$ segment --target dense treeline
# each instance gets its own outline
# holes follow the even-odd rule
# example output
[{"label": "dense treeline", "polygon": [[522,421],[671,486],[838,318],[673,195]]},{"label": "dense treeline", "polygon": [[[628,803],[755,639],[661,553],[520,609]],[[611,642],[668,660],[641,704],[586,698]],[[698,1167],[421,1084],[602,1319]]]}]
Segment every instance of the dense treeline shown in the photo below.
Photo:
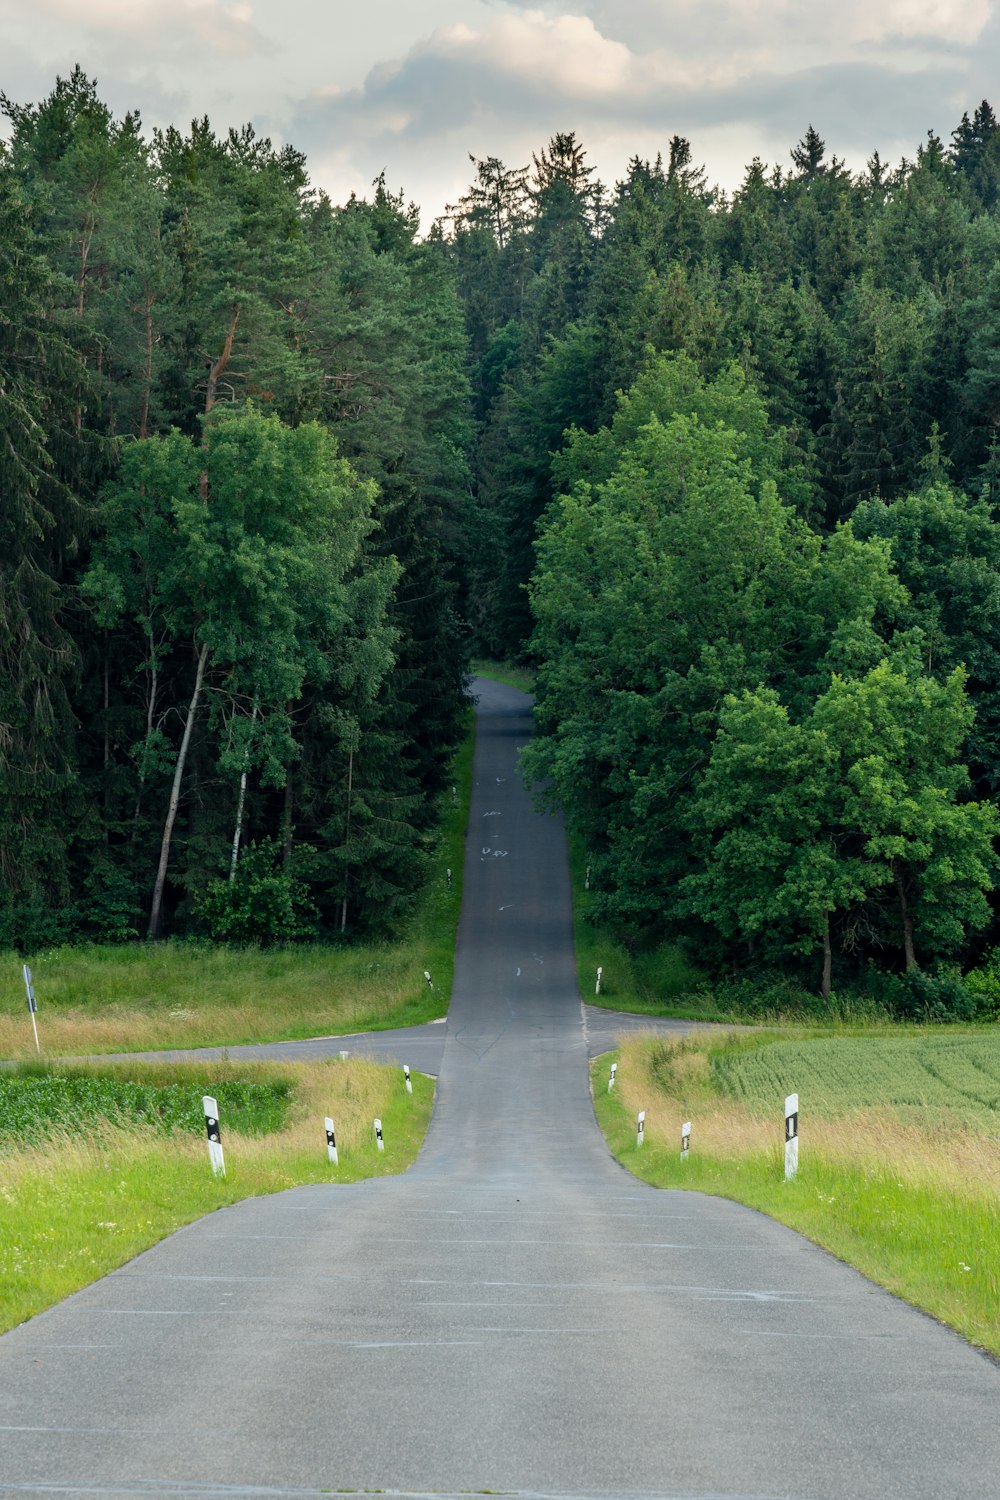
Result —
[{"label": "dense treeline", "polygon": [[475,621],[484,649],[537,661],[540,734],[529,756],[587,849],[598,910],[632,943],[682,937],[723,973],[799,975],[822,994],[874,980],[869,966],[900,975],[882,990],[912,1010],[962,1008],[963,992],[939,965],[974,960],[991,939],[1000,762],[1000,528],[997,521],[1000,401],[1000,126],[985,102],[945,142],[930,134],[913,160],[851,174],[810,127],[784,170],[754,161],[731,197],[709,189],[686,141],[675,136],[666,162],[634,160],[612,194],[597,185],[575,136],[559,136],[524,170],[487,158],[453,216],[453,244],[467,315],[478,426],[474,462],[483,512]]},{"label": "dense treeline", "polygon": [[466,643],[461,623],[470,423],[462,311],[441,241],[418,242],[416,213],[378,182],[371,200],[337,207],[309,188],[302,156],[243,130],[219,138],[206,121],[145,136],[136,117],[115,120],[79,69],[36,106],[1,100],[11,129],[0,167],[0,942],[30,947],[81,932],[107,939],[172,931],[281,938],[389,924],[413,896],[461,720]]},{"label": "dense treeline", "polygon": [[598,183],[575,134],[557,135],[523,168],[475,158],[469,193],[422,239],[416,211],[379,179],[369,200],[336,205],[310,188],[303,156],[242,130],[218,137],[207,121],[145,135],[136,116],[115,120],[79,70],[37,106],[2,100],[11,135],[0,156],[0,881],[0,943],[177,931],[241,938],[363,931],[393,922],[416,889],[462,707],[463,670],[470,650],[537,663],[540,732],[530,756],[589,852],[599,912],[635,944],[682,936],[724,974],[796,973],[823,994],[871,979],[871,965],[946,1008],[955,1000],[941,963],[970,964],[993,942],[1000,743],[1000,126],[985,102],[945,142],[930,134],[911,161],[850,173],[810,127],[784,170],[753,161],[732,196],[712,189],[680,136],[664,161],[634,160],[612,192]]}]

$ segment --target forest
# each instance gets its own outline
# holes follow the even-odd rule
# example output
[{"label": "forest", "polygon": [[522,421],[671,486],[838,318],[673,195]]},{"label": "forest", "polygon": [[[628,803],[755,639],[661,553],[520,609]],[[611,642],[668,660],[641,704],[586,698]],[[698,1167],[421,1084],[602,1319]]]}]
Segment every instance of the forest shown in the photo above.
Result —
[{"label": "forest", "polygon": [[523,166],[470,157],[469,190],[424,234],[417,210],[386,176],[339,206],[311,185],[303,156],[244,129],[217,134],[208,121],[146,133],[137,114],[115,119],[79,68],[37,105],[0,98],[9,133],[0,161],[0,947],[189,934],[246,942],[358,936],[392,929],[423,879],[451,755],[464,731],[467,673],[473,656],[515,660],[535,668],[538,732],[525,761],[587,855],[597,914],[636,948],[676,940],[734,985],[793,978],[823,999],[857,988],[885,995],[901,1013],[1000,1013],[1000,970],[995,970],[1000,719],[1000,123],[984,101],[943,140],[931,132],[908,160],[850,171],[810,125],[783,167],[752,160],[735,192],[715,189],[680,135],[656,161],[634,159],[613,189],[600,184],[575,133],[556,135]]}]

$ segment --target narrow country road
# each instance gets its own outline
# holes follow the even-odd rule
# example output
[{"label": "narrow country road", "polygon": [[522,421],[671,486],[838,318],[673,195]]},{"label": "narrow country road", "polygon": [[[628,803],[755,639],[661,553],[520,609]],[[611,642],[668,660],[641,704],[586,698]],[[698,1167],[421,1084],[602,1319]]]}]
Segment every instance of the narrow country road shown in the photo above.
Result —
[{"label": "narrow country road", "polygon": [[84,1496],[259,1496],[366,1490],[437,1496],[488,1490],[570,1496],[783,1497],[800,1500],[976,1500],[1000,1493],[1000,1369],[951,1334],[770,1220],[723,1201],[654,1190],[632,1179],[609,1157],[594,1120],[587,1082],[587,1042],[573,966],[565,843],[559,821],[536,814],[516,775],[517,752],[532,730],[528,698],[483,682],[455,991],[443,1044],[437,1105],[423,1154],[407,1175],[349,1186],[311,1187],[229,1208],[185,1229],[114,1274],[0,1340],[0,1491]]}]

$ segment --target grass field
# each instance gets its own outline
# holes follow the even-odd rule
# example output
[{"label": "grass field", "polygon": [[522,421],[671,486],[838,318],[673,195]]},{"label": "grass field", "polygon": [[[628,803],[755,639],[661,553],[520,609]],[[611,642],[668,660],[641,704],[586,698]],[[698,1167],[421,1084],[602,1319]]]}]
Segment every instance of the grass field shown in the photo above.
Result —
[{"label": "grass field", "polygon": [[[345,1182],[402,1171],[414,1161],[427,1129],[433,1100],[433,1081],[414,1073],[412,1096],[406,1094],[401,1070],[352,1056],[348,1061],[245,1067],[221,1064],[204,1067],[130,1064],[127,1071],[74,1070],[74,1076],[106,1086],[109,1100],[119,1085],[131,1082],[151,1092],[182,1089],[195,1098],[206,1092],[218,1096],[227,1176],[215,1180],[209,1166],[202,1118],[181,1122],[167,1134],[146,1116],[131,1116],[128,1090],[119,1087],[115,1121],[91,1116],[84,1124],[52,1121],[33,1146],[0,1141],[0,1333],[119,1266],[177,1228],[223,1205],[301,1184]],[[259,1111],[227,1107],[226,1098],[284,1099],[283,1107],[262,1117]],[[329,1165],[323,1120],[328,1113],[335,1122],[340,1165]],[[0,1095],[38,1077],[14,1073],[0,1076]],[[376,1151],[372,1122],[376,1115],[383,1119],[384,1153]]]},{"label": "grass field", "polygon": [[[978,1346],[1000,1356],[1000,1033],[975,1033],[886,1031],[864,1035],[702,1035],[679,1040],[636,1038],[592,1064],[596,1113],[615,1155],[635,1174],[661,1187],[694,1189],[743,1202],[798,1230],[887,1288],[955,1328]],[[794,1182],[783,1181],[783,1100],[793,1090],[800,1094],[800,1168]],[[688,1119],[692,1125],[691,1156],[679,1161],[679,1126]],[[637,1150],[635,1122],[637,1110],[646,1109],[646,1145]],[[607,1093],[610,1062],[618,1057],[616,1091]]]},{"label": "grass field", "polygon": [[[406,934],[395,942],[348,947],[321,944],[269,949],[242,949],[213,944],[165,943],[60,948],[31,958],[38,1008],[37,1022],[41,1046],[47,1056],[77,1056],[299,1038],[416,1024],[445,1015],[450,993],[461,888],[473,745],[471,731],[457,756],[454,779],[459,795],[445,797],[441,837],[429,882]],[[36,1054],[17,954],[0,954],[0,1058],[28,1058]],[[433,975],[433,992],[423,978],[425,968]]]}]

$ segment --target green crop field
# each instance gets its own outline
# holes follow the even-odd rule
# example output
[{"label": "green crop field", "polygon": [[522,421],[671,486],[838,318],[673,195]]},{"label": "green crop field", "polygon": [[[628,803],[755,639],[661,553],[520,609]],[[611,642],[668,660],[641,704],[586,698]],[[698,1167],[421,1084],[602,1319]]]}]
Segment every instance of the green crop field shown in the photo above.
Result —
[{"label": "green crop field", "polygon": [[792,1091],[799,1092],[803,1110],[814,1116],[832,1118],[873,1107],[892,1110],[901,1121],[932,1127],[947,1120],[1000,1129],[1000,1033],[953,1035],[933,1031],[915,1035],[871,1037],[842,1036],[726,1047],[711,1054],[712,1074],[720,1092],[743,1102],[752,1115],[774,1114],[776,1102]]},{"label": "green crop field", "polygon": [[64,1132],[92,1131],[97,1121],[120,1126],[141,1125],[163,1135],[182,1130],[200,1137],[204,1132],[203,1094],[212,1090],[227,1121],[244,1136],[261,1136],[280,1130],[287,1116],[292,1086],[287,1079],[250,1080],[236,1077],[213,1084],[171,1080],[137,1081],[119,1072],[76,1070],[49,1071],[30,1067],[0,1075],[0,1145],[10,1142],[31,1146]]}]

